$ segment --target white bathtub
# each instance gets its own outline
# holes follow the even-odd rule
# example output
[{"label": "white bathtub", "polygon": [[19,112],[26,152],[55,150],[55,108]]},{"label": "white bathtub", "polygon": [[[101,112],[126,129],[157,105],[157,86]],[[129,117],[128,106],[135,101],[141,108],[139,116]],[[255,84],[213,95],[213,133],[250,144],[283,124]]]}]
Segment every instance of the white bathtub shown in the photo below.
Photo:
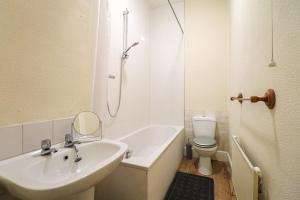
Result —
[{"label": "white bathtub", "polygon": [[96,187],[96,199],[115,200],[159,200],[163,199],[180,163],[183,155],[183,145],[184,141],[183,126],[152,125],[133,132],[119,139],[121,141],[127,144],[132,155],[128,159],[124,158],[118,169],[110,175]]},{"label": "white bathtub", "polygon": [[140,167],[148,170],[155,162],[159,157],[182,131],[183,127],[177,126],[168,126],[156,125],[140,129],[120,139],[120,141],[125,143],[128,145],[129,149],[131,155],[129,159],[123,159],[122,164],[126,164],[131,165],[135,167]]}]

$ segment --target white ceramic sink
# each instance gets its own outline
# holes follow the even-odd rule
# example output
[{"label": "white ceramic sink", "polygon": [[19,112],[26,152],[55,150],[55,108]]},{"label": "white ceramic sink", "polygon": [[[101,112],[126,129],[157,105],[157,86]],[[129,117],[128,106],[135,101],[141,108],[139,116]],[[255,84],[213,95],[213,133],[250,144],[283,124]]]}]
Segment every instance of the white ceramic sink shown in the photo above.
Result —
[{"label": "white ceramic sink", "polygon": [[[48,156],[40,156],[40,151],[36,151],[6,160],[0,162],[0,184],[4,186],[8,191],[8,192],[21,199],[39,200],[56,199],[93,199],[94,186],[115,169],[120,163],[127,148],[127,145],[123,143],[104,139],[105,140],[81,144],[77,145],[79,150],[78,154],[82,157],[82,160],[78,162],[74,162],[75,156],[75,152],[73,148],[58,148],[58,152]],[[91,194],[83,194],[88,191]]]}]

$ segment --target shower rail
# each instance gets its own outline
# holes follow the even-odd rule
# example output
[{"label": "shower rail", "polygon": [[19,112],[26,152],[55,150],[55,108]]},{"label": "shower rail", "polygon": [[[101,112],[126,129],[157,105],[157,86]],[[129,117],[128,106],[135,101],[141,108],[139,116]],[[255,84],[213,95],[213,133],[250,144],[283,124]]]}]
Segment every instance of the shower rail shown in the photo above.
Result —
[{"label": "shower rail", "polygon": [[184,31],[181,24],[175,11],[174,8],[171,3],[170,0],[168,0],[168,2],[173,13],[180,28],[182,32],[183,35],[184,33]]}]

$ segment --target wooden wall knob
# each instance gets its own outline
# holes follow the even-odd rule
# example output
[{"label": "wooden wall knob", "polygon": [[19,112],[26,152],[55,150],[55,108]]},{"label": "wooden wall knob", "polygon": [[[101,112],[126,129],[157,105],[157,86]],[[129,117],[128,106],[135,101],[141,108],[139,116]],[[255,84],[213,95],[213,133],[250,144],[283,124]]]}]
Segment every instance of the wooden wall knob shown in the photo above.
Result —
[{"label": "wooden wall knob", "polygon": [[265,98],[267,98],[267,101],[266,99],[265,103],[268,107],[269,109],[273,109],[275,107],[276,99],[275,91],[272,89],[268,89],[266,93],[265,94]]},{"label": "wooden wall knob", "polygon": [[261,101],[265,101],[264,102],[267,100],[266,97],[265,97],[251,96],[250,99],[251,102],[254,103]]},{"label": "wooden wall knob", "polygon": [[276,97],[275,93],[273,89],[268,89],[263,97],[253,96],[252,96],[249,98],[243,98],[243,95],[241,93],[236,97],[230,97],[231,101],[237,100],[241,103],[246,100],[250,100],[253,104],[254,103],[261,101],[265,102],[265,103],[269,109],[273,109],[275,106],[276,101]]},{"label": "wooden wall knob", "polygon": [[264,97],[252,96],[251,95],[250,100],[253,104],[254,103],[261,101],[265,102],[265,103],[269,109],[273,109],[275,106],[276,98],[275,93],[273,89],[268,89],[267,92],[266,92]]}]

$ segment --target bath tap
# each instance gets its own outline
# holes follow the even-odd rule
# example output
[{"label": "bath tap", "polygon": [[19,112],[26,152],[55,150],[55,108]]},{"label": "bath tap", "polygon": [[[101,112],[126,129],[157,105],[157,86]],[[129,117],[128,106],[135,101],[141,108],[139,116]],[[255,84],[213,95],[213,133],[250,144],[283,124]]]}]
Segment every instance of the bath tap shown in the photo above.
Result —
[{"label": "bath tap", "polygon": [[125,158],[125,159],[129,159],[132,155],[133,151],[129,149],[125,152],[125,156],[124,154]]},{"label": "bath tap", "polygon": [[75,144],[80,144],[80,141],[74,141],[72,135],[70,134],[66,134],[65,137],[65,143],[64,147],[69,148],[73,147]]}]

